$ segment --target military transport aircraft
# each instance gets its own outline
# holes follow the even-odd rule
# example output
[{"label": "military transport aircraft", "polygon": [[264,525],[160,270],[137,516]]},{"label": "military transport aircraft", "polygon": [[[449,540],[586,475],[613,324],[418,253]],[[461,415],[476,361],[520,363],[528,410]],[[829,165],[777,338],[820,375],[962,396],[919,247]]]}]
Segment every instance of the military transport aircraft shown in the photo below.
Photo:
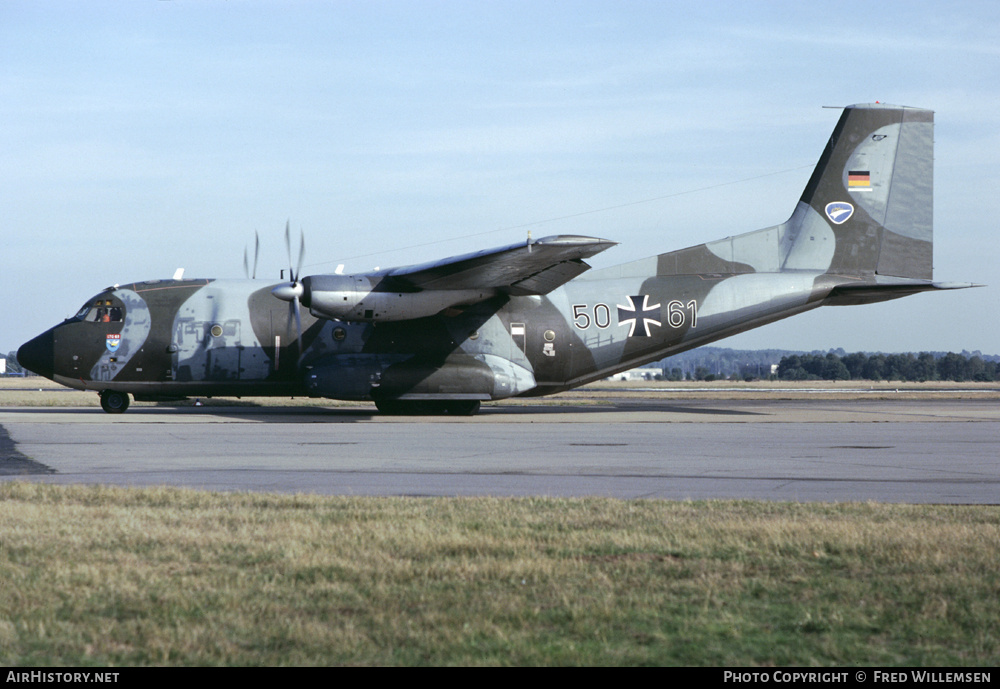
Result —
[{"label": "military transport aircraft", "polygon": [[77,314],[20,347],[17,360],[26,368],[72,388],[98,391],[105,412],[125,412],[131,395],[138,400],[178,399],[190,396],[306,396],[373,401],[381,412],[473,414],[483,400],[556,393],[820,306],[874,303],[924,291],[972,286],[932,281],[933,111],[875,103],[846,107],[792,215],[784,224],[591,272],[584,260],[616,244],[610,240],[579,236],[553,236],[425,264],[357,274],[298,275],[302,265],[278,285],[260,280],[154,280],[110,287],[85,302]]}]

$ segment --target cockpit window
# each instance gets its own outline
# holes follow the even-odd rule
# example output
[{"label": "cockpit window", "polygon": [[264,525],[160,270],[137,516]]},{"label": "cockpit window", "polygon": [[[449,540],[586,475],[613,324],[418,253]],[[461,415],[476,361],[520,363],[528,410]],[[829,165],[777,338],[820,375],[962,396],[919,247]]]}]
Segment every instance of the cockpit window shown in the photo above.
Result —
[{"label": "cockpit window", "polygon": [[113,303],[111,299],[98,299],[93,302],[89,302],[83,306],[76,316],[77,319],[83,320],[89,322],[109,323],[120,322],[123,320],[124,311],[122,307]]}]

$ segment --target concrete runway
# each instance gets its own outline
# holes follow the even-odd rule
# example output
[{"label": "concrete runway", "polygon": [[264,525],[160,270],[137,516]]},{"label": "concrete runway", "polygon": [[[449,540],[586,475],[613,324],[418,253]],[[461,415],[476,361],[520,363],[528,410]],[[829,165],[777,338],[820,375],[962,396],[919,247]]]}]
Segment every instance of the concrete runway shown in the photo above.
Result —
[{"label": "concrete runway", "polygon": [[734,498],[801,501],[868,501],[922,503],[1000,504],[1000,405],[995,401],[955,400],[858,400],[734,401],[621,399],[574,405],[557,398],[539,405],[485,407],[478,417],[380,417],[372,407],[134,407],[122,416],[107,415],[96,408],[0,408],[0,478],[67,484],[170,485],[216,490],[369,495],[596,496],[675,499]]}]

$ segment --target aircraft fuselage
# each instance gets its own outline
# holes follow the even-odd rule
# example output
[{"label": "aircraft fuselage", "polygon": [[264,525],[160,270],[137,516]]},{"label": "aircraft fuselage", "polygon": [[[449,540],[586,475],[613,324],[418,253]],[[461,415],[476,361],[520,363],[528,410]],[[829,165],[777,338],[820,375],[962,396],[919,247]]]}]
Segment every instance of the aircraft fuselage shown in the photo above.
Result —
[{"label": "aircraft fuselage", "polygon": [[587,279],[578,279],[545,296],[499,297],[425,318],[383,323],[345,322],[303,315],[302,352],[288,304],[272,296],[273,283],[250,280],[149,281],[110,288],[89,300],[77,315],[27,343],[18,355],[24,366],[72,388],[101,391],[112,389],[146,399],[198,396],[312,396],[359,400],[383,397],[487,399],[554,393],[818,305],[827,291],[817,273],[786,276],[780,293],[770,275],[766,292],[755,298],[753,283],[762,277],[751,274]]}]

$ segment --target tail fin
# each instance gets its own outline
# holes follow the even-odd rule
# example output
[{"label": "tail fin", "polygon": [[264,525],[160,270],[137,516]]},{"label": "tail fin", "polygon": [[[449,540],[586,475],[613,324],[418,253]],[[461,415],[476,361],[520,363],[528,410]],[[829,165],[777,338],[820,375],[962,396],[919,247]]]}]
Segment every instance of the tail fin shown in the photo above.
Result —
[{"label": "tail fin", "polygon": [[815,271],[855,278],[877,279],[877,275],[894,278],[931,280],[932,268],[933,111],[876,104],[865,104],[846,107],[790,219],[781,225],[657,256],[658,275],[705,273],[731,273]]},{"label": "tail fin", "polygon": [[[787,232],[796,235],[784,267],[793,267],[805,259],[811,269],[821,268],[830,273],[855,276],[878,275],[932,280],[933,111],[873,104],[851,106],[845,109],[787,227]],[[824,267],[808,249],[802,230],[816,230],[817,220],[825,226],[826,234],[832,232],[835,243],[829,263]],[[809,244],[818,240],[810,236]]]}]

